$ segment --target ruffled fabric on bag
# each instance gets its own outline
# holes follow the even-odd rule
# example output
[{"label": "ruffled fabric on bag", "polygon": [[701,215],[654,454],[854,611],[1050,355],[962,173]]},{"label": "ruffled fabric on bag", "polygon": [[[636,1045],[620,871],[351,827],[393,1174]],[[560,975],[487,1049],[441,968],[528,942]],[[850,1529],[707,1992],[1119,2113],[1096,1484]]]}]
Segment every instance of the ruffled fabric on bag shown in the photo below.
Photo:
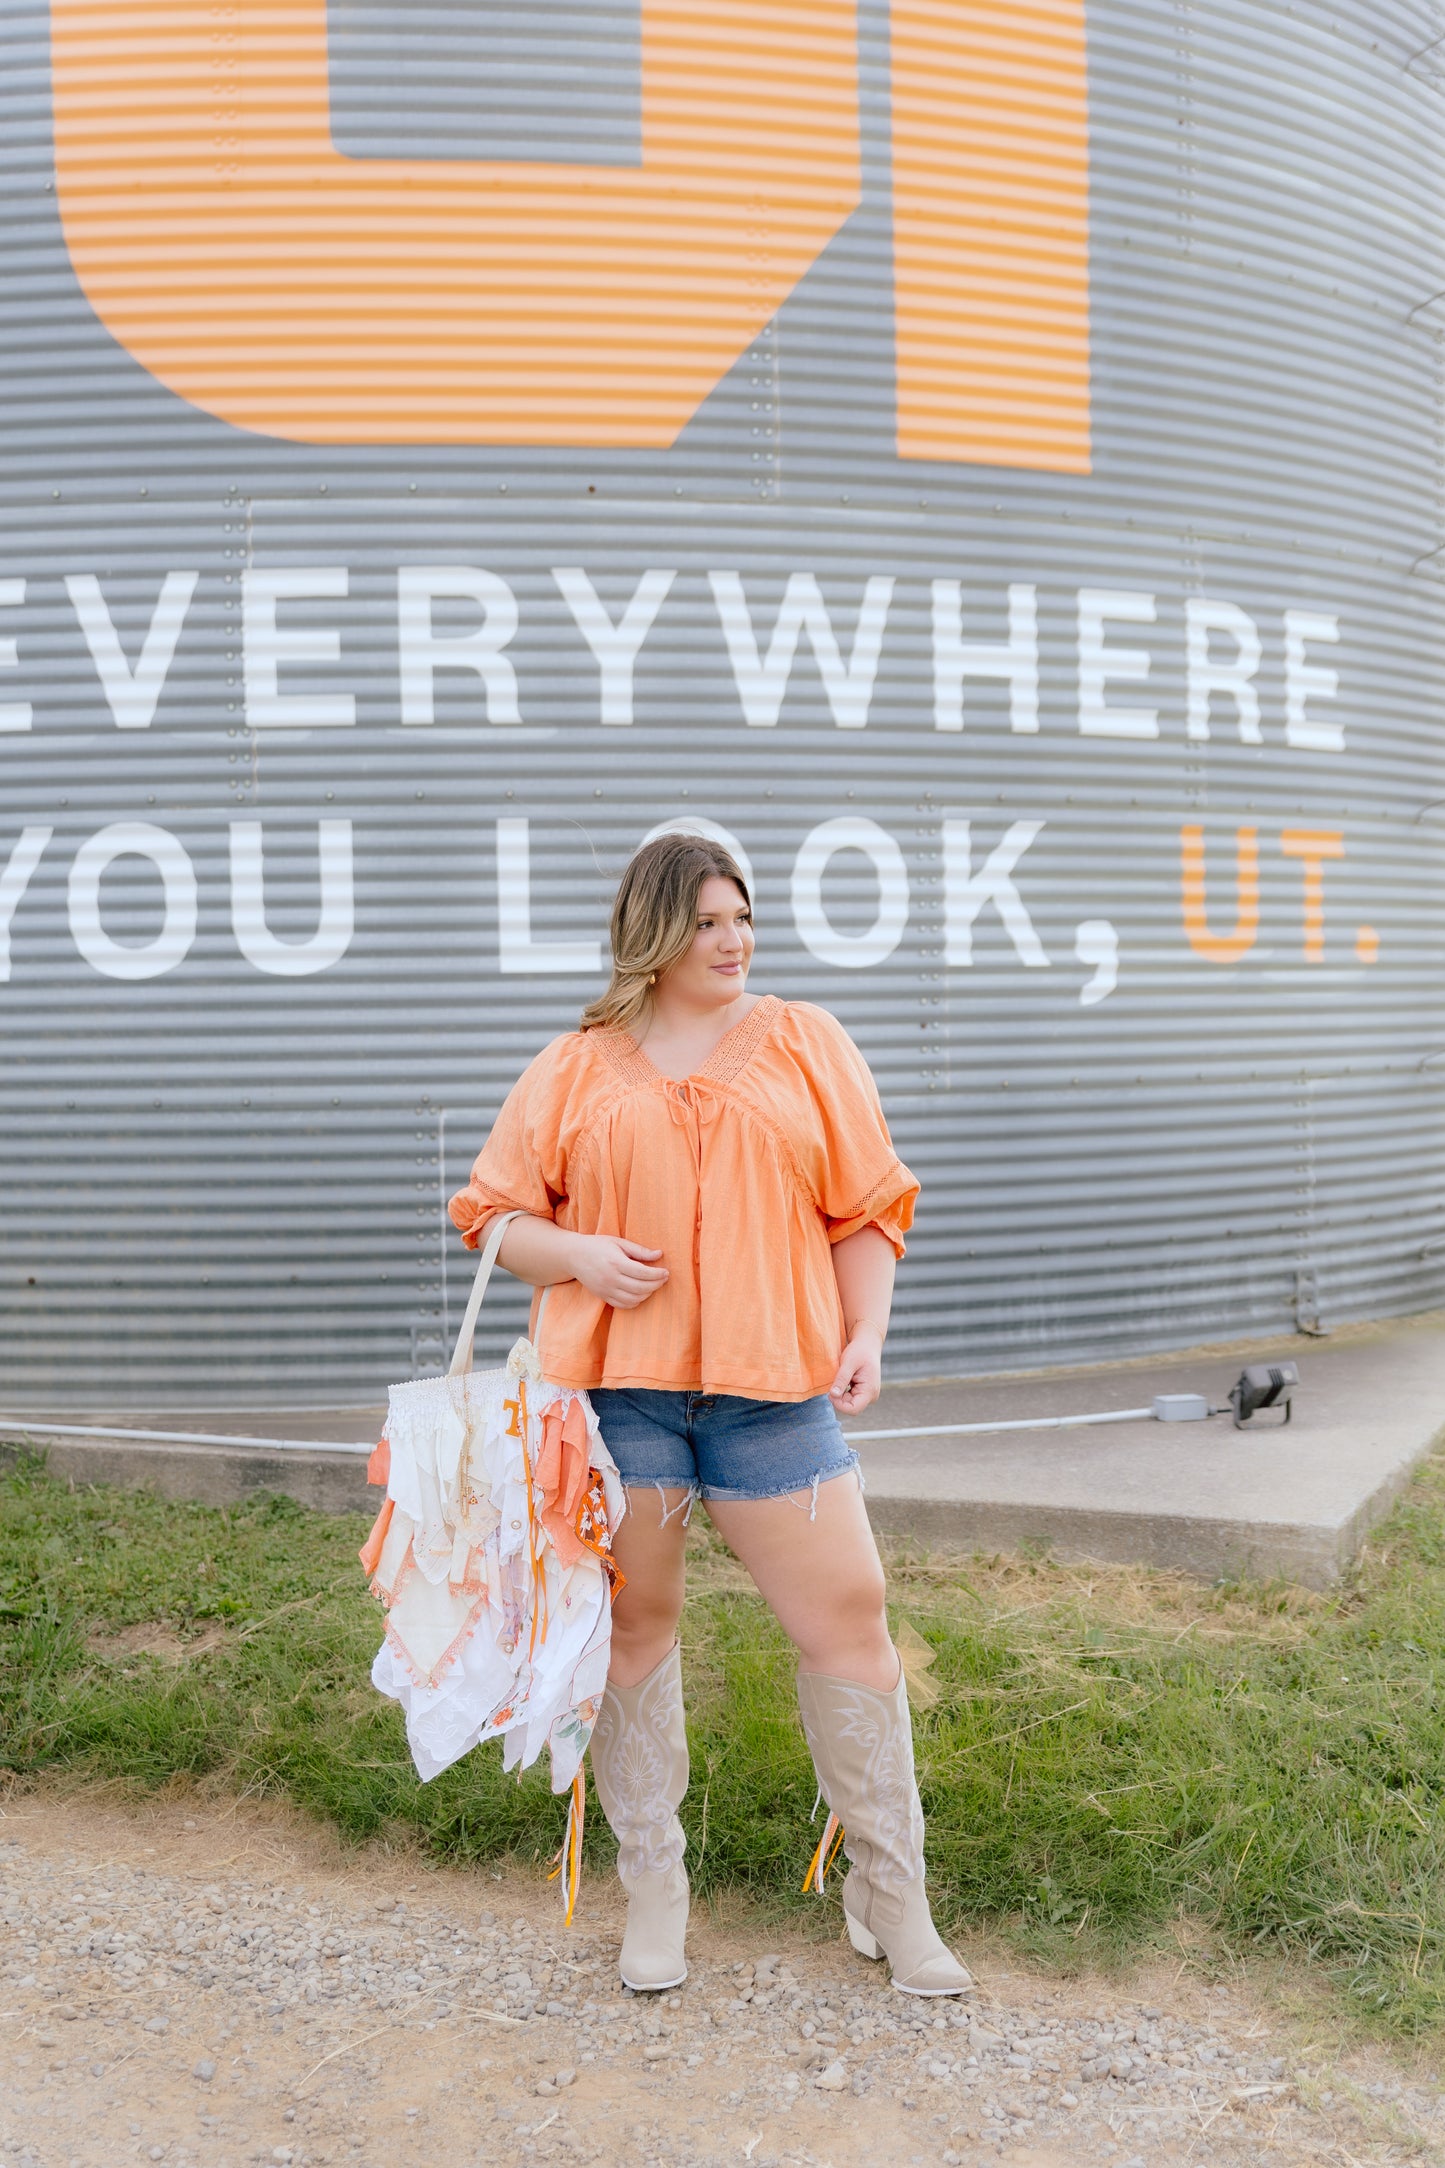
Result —
[{"label": "ruffled fabric on bag", "polygon": [[505,1769],[528,1766],[547,1747],[554,1792],[566,1791],[578,1773],[606,1682],[610,1654],[611,1534],[625,1511],[625,1492],[585,1394],[544,1382],[532,1343],[518,1340],[505,1371],[427,1379],[391,1387],[385,1432],[387,1497],[360,1556],[373,1591],[387,1608],[385,1637],[372,1669],[373,1685],[401,1705],[417,1774],[427,1782],[487,1738],[503,1738]]}]

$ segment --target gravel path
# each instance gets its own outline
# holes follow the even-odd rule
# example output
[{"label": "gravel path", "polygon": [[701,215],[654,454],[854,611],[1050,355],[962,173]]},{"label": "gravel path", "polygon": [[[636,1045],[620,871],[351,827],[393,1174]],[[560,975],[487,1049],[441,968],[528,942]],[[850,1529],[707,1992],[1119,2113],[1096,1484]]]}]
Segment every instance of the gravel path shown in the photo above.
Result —
[{"label": "gravel path", "polygon": [[358,2168],[477,2168],[510,2160],[659,2163],[659,2168],[844,2168],[844,2164],[1013,2164],[1013,2168],[1259,2168],[1260,2163],[1445,2161],[1445,2104],[1434,2076],[1359,2050],[1335,2059],[1244,1987],[1214,1988],[1165,1975],[1128,1987],[1011,1972],[969,1948],[983,1985],[975,2007],[900,1998],[842,1943],[774,1928],[769,1949],[737,1924],[696,1923],[687,1987],[662,1999],[631,1996],[615,1980],[620,1908],[614,1888],[588,1877],[574,1928],[563,1929],[556,1892],[519,1875],[437,1873],[380,1852],[350,1856],[291,1816],[254,1807],[118,1809],[90,1796],[68,1800],[12,1796],[0,1821],[0,1993],[8,2069],[0,2098],[0,2168],[106,2168],[136,2159],[192,2168],[344,2162]]}]

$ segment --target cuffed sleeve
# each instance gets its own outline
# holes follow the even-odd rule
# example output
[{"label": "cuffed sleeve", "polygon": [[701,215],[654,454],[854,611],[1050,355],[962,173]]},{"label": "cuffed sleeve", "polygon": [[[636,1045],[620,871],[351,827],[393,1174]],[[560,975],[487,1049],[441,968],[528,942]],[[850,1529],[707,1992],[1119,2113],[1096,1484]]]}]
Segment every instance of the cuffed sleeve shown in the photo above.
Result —
[{"label": "cuffed sleeve", "polygon": [[805,1012],[811,1041],[809,1066],[821,1122],[821,1165],[819,1169],[819,1202],[830,1243],[840,1242],[866,1226],[876,1226],[901,1258],[920,1184],[894,1150],[875,1083],[861,1053],[835,1018],[810,1004],[795,1004],[793,1009]]},{"label": "cuffed sleeve", "polygon": [[865,1201],[858,1211],[838,1218],[828,1217],[827,1228],[830,1243],[836,1244],[867,1226],[876,1227],[890,1243],[898,1259],[905,1254],[905,1236],[912,1224],[914,1204],[920,1185],[901,1161],[895,1161],[896,1176],[872,1201]]},{"label": "cuffed sleeve", "polygon": [[500,1211],[519,1211],[550,1220],[566,1193],[564,1148],[558,1126],[556,1093],[549,1087],[554,1066],[550,1047],[530,1065],[506,1099],[489,1136],[473,1166],[468,1184],[449,1199],[448,1213],[468,1249],[476,1249],[490,1220]]}]

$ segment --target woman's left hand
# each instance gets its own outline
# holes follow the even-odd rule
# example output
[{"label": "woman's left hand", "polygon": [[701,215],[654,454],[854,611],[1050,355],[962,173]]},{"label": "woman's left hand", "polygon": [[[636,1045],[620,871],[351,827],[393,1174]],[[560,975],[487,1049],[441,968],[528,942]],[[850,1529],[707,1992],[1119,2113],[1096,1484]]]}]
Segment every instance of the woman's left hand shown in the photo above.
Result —
[{"label": "woman's left hand", "polygon": [[855,1414],[865,1409],[877,1399],[881,1388],[881,1364],[882,1338],[875,1326],[861,1321],[844,1349],[828,1396],[840,1415]]}]

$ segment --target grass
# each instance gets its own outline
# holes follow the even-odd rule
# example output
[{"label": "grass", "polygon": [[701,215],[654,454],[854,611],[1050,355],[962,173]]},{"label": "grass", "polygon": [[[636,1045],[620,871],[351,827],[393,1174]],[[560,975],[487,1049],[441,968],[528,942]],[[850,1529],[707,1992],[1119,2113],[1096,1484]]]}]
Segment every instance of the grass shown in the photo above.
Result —
[{"label": "grass", "polygon": [[[939,1699],[915,1724],[936,1909],[944,1926],[986,1923],[1029,1952],[1069,1969],[1170,1947],[1206,1962],[1258,1948],[1307,1955],[1355,2009],[1395,2034],[1434,2030],[1445,2016],[1445,1706],[1445,1460],[1431,1460],[1344,1587],[1325,1597],[1285,1586],[1209,1588],[1170,1574],[1062,1567],[1044,1557],[945,1561],[899,1551],[889,1561],[894,1609],[932,1645]],[[545,1858],[559,1843],[563,1808],[538,1770],[518,1784],[488,1749],[424,1788],[412,1772],[398,1715],[367,1683],[380,1624],[355,1562],[364,1522],[315,1514],[276,1496],[221,1510],[113,1490],[75,1490],[26,1460],[0,1481],[0,1766],[21,1779],[48,1773],[118,1781],[138,1792],[199,1786],[284,1797],[354,1837],[411,1843],[452,1862]],[[699,1526],[685,1634],[694,1779],[685,1810],[695,1886],[799,1905],[815,1784],[795,1719],[788,1650],[739,1569]],[[588,1848],[600,1867],[611,1846],[595,1813]]]}]

